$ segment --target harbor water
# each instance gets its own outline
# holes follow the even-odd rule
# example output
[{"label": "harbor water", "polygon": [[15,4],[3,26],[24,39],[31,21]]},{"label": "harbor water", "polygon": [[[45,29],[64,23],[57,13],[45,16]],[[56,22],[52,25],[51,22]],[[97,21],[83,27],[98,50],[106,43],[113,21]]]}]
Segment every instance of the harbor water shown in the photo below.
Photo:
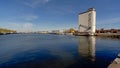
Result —
[{"label": "harbor water", "polygon": [[112,61],[117,57],[118,53],[120,53],[120,39],[115,38],[111,38],[105,37],[107,38],[102,37],[88,36],[80,36],[62,35],[43,34],[12,34],[8,35],[0,35],[0,68],[107,68]]}]

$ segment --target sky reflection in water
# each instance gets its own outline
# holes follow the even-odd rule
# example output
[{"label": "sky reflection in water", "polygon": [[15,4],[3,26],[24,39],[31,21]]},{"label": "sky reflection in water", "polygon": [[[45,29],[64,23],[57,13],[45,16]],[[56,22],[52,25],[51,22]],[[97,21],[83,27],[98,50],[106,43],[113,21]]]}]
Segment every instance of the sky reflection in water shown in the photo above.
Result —
[{"label": "sky reflection in water", "polygon": [[31,34],[17,34],[15,35],[5,35],[0,36],[0,68],[92,68],[105,68],[115,59],[117,55],[120,51],[119,49],[120,47],[120,41],[118,38],[117,40],[105,38],[97,38],[93,36],[88,37],[82,36],[74,36],[56,35],[49,35]]}]

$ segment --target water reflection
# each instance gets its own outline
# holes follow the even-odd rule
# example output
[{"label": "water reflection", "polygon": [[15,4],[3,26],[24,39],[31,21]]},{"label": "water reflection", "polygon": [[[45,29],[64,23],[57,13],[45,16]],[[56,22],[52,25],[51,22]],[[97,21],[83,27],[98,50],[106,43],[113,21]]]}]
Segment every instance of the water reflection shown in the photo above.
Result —
[{"label": "water reflection", "polygon": [[90,59],[91,61],[95,61],[95,44],[96,40],[94,36],[80,36],[79,38],[79,42],[78,51],[80,55],[80,56]]},{"label": "water reflection", "polygon": [[0,68],[107,68],[107,67],[113,59],[115,59],[117,54],[120,52],[120,40],[116,40],[105,38],[99,38],[92,36],[86,37],[88,36],[74,36],[56,35],[49,35],[31,34],[16,34],[14,35],[6,35],[0,36]]}]

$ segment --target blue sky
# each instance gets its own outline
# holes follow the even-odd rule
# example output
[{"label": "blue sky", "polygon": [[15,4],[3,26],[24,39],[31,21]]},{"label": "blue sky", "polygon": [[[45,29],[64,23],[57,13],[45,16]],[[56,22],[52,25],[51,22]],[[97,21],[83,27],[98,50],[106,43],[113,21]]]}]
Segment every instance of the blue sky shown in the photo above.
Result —
[{"label": "blue sky", "polygon": [[119,9],[120,4],[120,0],[0,0],[0,28],[5,28],[12,29],[20,31],[35,31],[50,30],[59,29],[61,30],[71,28],[78,28],[78,13],[84,12],[85,11],[89,8],[93,7],[96,9],[97,13],[97,29],[104,28],[108,29],[109,28],[120,28],[120,7]]}]

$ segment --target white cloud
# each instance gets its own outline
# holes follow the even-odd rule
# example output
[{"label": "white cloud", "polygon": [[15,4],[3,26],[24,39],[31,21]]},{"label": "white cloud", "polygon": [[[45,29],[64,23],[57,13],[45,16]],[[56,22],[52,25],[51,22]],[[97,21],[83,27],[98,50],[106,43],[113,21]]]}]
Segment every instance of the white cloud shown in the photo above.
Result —
[{"label": "white cloud", "polygon": [[119,23],[120,21],[120,17],[115,17],[117,18],[112,18],[104,20],[98,21],[98,24],[110,24]]},{"label": "white cloud", "polygon": [[47,3],[51,0],[20,0],[24,5],[34,8]]},{"label": "white cloud", "polygon": [[29,32],[31,32],[35,30],[35,25],[32,23],[29,22],[22,24],[22,31]]},{"label": "white cloud", "polygon": [[36,25],[30,22],[26,22],[24,23],[9,23],[9,27],[7,28],[11,28],[17,30],[19,32],[31,32],[35,30]]},{"label": "white cloud", "polygon": [[23,15],[22,18],[27,21],[30,21],[40,18],[36,15]]},{"label": "white cloud", "polygon": [[120,21],[120,17],[114,17],[116,18],[111,18],[99,21],[97,21],[97,27],[100,28],[118,28]]},{"label": "white cloud", "polygon": [[31,29],[35,26],[31,23],[25,23],[21,26],[24,28],[27,29]]}]

